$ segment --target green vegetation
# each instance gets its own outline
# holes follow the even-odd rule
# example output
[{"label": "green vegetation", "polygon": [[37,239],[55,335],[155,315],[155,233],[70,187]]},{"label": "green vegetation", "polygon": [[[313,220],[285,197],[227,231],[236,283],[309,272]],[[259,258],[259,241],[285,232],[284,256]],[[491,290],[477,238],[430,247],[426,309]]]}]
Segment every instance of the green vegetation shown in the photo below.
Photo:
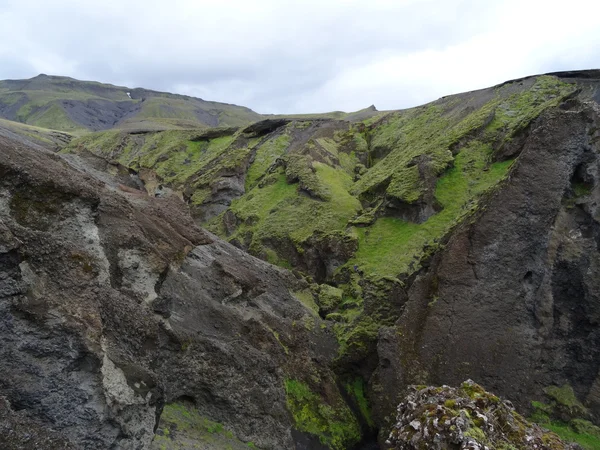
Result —
[{"label": "green vegetation", "polygon": [[351,383],[347,383],[345,387],[347,392],[352,395],[357,405],[362,416],[366,423],[369,427],[373,427],[374,423],[371,415],[371,411],[369,406],[368,401],[365,395],[365,384],[362,378],[355,378]]},{"label": "green vegetation", "polygon": [[256,139],[243,140],[242,145],[233,145],[241,138],[239,133],[235,133],[235,129],[224,129],[222,135],[211,139],[203,138],[203,131],[193,130],[170,130],[145,134],[140,136],[114,130],[90,134],[75,140],[64,150],[68,152],[78,152],[84,149],[135,170],[150,169],[157,175],[159,181],[178,191],[191,192],[190,199],[192,204],[199,205],[209,197],[212,183],[224,173],[241,169],[250,156],[253,147],[256,143]]},{"label": "green vegetation", "polygon": [[[397,277],[410,275],[421,267],[421,262],[438,250],[444,237],[467,217],[477,211],[480,199],[506,177],[513,160],[495,161],[496,149],[506,145],[545,109],[556,105],[575,90],[572,86],[552,77],[539,77],[530,88],[515,92],[510,84],[497,89],[496,97],[474,111],[466,100],[463,112],[456,110],[454,100],[444,100],[416,109],[393,113],[374,123],[367,135],[373,157],[370,162],[372,166],[354,185],[349,191],[370,202],[373,206],[352,222],[347,232],[358,239],[358,250],[338,272],[341,279],[351,280],[340,286],[352,300],[338,307],[335,328],[340,343],[340,356],[353,360],[359,356],[366,357],[371,350],[381,326],[394,321],[385,302],[385,293],[392,283],[399,282]],[[386,200],[391,199],[407,204],[423,201],[428,189],[421,174],[428,171],[438,177],[435,185],[433,205],[439,210],[421,224],[387,216],[379,211]],[[362,300],[363,290],[359,285],[359,279],[368,279],[381,294],[381,300],[366,316],[363,312]]]},{"label": "green vegetation", "polygon": [[[564,445],[556,434],[533,428],[532,424],[496,396],[486,391],[480,386],[469,380],[461,384],[458,389],[447,386],[435,387],[420,386],[408,393],[403,406],[412,405],[408,408],[403,408],[398,424],[391,429],[390,440],[395,448],[403,448],[416,437],[423,448],[432,447],[445,448],[454,445],[458,447],[477,447],[501,450],[514,450],[526,448],[542,448],[550,450],[564,449]],[[473,444],[470,440],[478,441]]]},{"label": "green vegetation", "polygon": [[531,420],[556,433],[563,439],[569,441],[577,443],[586,449],[594,450],[600,448],[600,428],[588,421],[589,411],[585,407],[577,398],[571,386],[566,384],[561,387],[557,386],[549,386],[544,390],[549,400],[545,402],[533,401],[532,405],[534,409]]},{"label": "green vegetation", "polygon": [[341,398],[336,399],[336,404],[332,405],[324,402],[322,397],[310,389],[308,385],[300,381],[292,379],[286,379],[285,385],[288,407],[294,418],[297,430],[312,434],[318,437],[321,443],[334,450],[340,450],[350,448],[360,440],[361,434],[358,422],[348,407]]},{"label": "green vegetation", "polygon": [[359,201],[348,193],[348,188],[352,182],[350,175],[324,164],[316,162],[312,164],[314,172],[309,169],[310,175],[297,175],[305,187],[313,192],[317,192],[328,200],[319,199],[304,195],[299,195],[299,186],[288,182],[285,174],[281,172],[271,174],[269,182],[263,182],[264,186],[257,186],[241,198],[232,202],[231,209],[241,223],[232,238],[243,240],[243,236],[252,235],[249,247],[253,253],[260,255],[264,242],[291,241],[301,253],[301,244],[316,233],[328,234],[333,231],[343,229],[348,221],[360,207]]},{"label": "green vegetation", "polygon": [[200,414],[191,402],[177,402],[165,405],[160,420],[155,436],[152,448],[163,450],[180,450],[192,448],[200,443],[216,448],[230,449],[257,448],[252,442],[246,443],[239,440],[220,423],[210,420]]},{"label": "green vegetation", "polygon": [[[458,100],[451,97],[420,107],[400,112],[369,114],[358,124],[334,124],[329,131],[307,119],[292,122],[261,138],[248,138],[239,130],[223,130],[219,138],[199,130],[173,130],[140,135],[111,131],[83,137],[73,142],[70,151],[83,148],[137,170],[144,168],[152,170],[159,181],[182,193],[193,207],[201,208],[210,198],[222,176],[246,172],[245,193],[231,202],[225,228],[223,215],[206,224],[209,229],[248,248],[250,252],[272,263],[291,268],[321,242],[327,242],[327,248],[339,248],[350,242],[337,258],[340,266],[334,276],[337,286],[334,297],[321,288],[317,296],[300,294],[299,298],[312,310],[335,320],[341,355],[368,356],[380,327],[395,320],[384,298],[391,287],[419,269],[423,261],[437,251],[448,233],[477,210],[482,198],[507,176],[512,160],[497,160],[498,150],[508,145],[545,109],[555,106],[573,91],[574,87],[553,77],[539,77],[522,87],[509,84],[498,88],[485,103],[480,103],[475,94]],[[389,202],[419,208],[426,206],[433,214],[421,224],[395,217]],[[172,98],[161,97],[145,102],[143,115],[165,119],[170,113],[165,102]],[[369,293],[379,298],[366,316],[363,311],[364,282],[369,281]],[[177,113],[176,120],[189,120],[189,115]],[[299,135],[304,135],[305,142],[298,144]]]},{"label": "green vegetation", "polygon": [[356,228],[354,232],[359,236],[359,249],[353,259],[347,265],[358,265],[369,277],[378,278],[386,276],[394,277],[401,273],[408,273],[419,267],[419,259],[423,257],[425,248],[437,245],[437,241],[448,232],[468,214],[476,208],[478,196],[496,184],[506,175],[511,161],[491,163],[492,149],[487,145],[476,142],[472,142],[457,155],[454,162],[454,167],[438,180],[435,191],[435,197],[443,209],[421,225],[390,217],[379,218],[370,228]]},{"label": "green vegetation", "polygon": [[246,189],[251,189],[255,186],[259,179],[265,175],[270,167],[275,163],[277,159],[283,155],[290,142],[290,136],[287,134],[284,134],[269,140],[257,149],[253,163],[249,167],[246,178]]},{"label": "green vegetation", "polygon": [[557,386],[550,386],[545,389],[545,393],[549,397],[551,402],[550,405],[555,409],[560,410],[561,413],[570,415],[572,417],[581,417],[587,415],[588,412],[584,405],[577,399],[572,387],[566,384],[561,387]]},{"label": "green vegetation", "polygon": [[571,425],[559,422],[548,422],[546,423],[541,423],[541,425],[559,435],[563,440],[577,443],[587,450],[595,450],[600,449],[600,430],[597,426],[595,429],[594,434],[583,432],[579,432]]},{"label": "green vegetation", "polygon": [[318,300],[319,310],[325,314],[328,314],[335,310],[340,304],[343,298],[343,292],[342,290],[326,284],[324,284],[319,286],[318,293]]},{"label": "green vegetation", "polygon": [[308,308],[311,313],[318,316],[319,308],[315,302],[313,294],[310,289],[306,289],[302,291],[293,292],[292,295],[295,297]]}]

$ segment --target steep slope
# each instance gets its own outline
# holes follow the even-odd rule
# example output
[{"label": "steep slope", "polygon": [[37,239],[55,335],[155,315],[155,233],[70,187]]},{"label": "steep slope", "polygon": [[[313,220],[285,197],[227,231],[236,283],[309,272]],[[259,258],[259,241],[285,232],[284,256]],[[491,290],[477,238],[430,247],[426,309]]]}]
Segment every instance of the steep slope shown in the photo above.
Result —
[{"label": "steep slope", "polygon": [[[252,257],[196,227],[176,196],[155,199],[136,189],[136,180],[126,171],[107,175],[105,162],[99,158],[56,155],[40,147],[29,146],[0,136],[0,335],[0,440],[5,448],[142,449],[150,446],[157,429],[156,448],[185,448],[189,444],[224,442],[228,445],[269,449],[298,448],[349,448],[360,439],[360,423],[329,366],[338,346],[329,326],[300,301],[308,284],[286,271]],[[311,408],[302,402],[313,401]]]},{"label": "steep slope", "polygon": [[102,130],[117,127],[135,130],[142,129],[172,129],[243,125],[260,119],[260,115],[247,108],[185,96],[153,91],[139,88],[134,89],[87,81],[81,81],[66,77],[48,76],[43,74],[28,80],[8,80],[0,81],[0,117],[6,119],[36,126],[77,133],[93,130]]},{"label": "steep slope", "polygon": [[531,411],[530,400],[544,400],[550,387],[568,385],[587,409],[586,417],[598,421],[598,349],[597,238],[597,104],[600,100],[600,71],[585,71],[524,78],[484,90],[446,97],[425,106],[402,111],[370,112],[368,118],[357,121],[300,117],[275,117],[244,128],[213,130],[218,134],[170,132],[137,134],[122,132],[94,134],[73,142],[67,152],[97,155],[116,167],[123,166],[138,174],[151,196],[173,191],[189,204],[196,221],[258,257],[295,270],[312,285],[307,297],[321,317],[332,323],[340,346],[335,368],[340,379],[359,380],[357,389],[368,394],[372,407],[372,422],[379,430],[389,430],[391,415],[409,384],[456,384],[469,377],[516,402],[523,411]]}]

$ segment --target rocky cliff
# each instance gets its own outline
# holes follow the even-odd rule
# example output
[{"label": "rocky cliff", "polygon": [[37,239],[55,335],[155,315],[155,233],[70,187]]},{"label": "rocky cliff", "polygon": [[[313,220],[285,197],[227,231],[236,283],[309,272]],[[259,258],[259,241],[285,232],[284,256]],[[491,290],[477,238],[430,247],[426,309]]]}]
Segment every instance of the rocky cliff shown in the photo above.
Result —
[{"label": "rocky cliff", "polygon": [[35,437],[59,448],[147,448],[182,448],[196,444],[211,448],[350,448],[378,437],[382,447],[393,424],[396,409],[414,384],[458,385],[468,377],[512,401],[523,414],[547,414],[548,420],[600,422],[599,219],[600,71],[583,71],[524,78],[487,89],[448,97],[415,109],[385,112],[372,109],[344,117],[273,117],[248,126],[164,131],[106,131],[75,138],[58,155],[5,133],[0,159],[3,338],[0,393],[5,417],[16,424],[8,439],[25,446],[19,423],[41,430]]},{"label": "rocky cliff", "polygon": [[326,425],[342,422],[340,429],[349,433],[325,437],[343,442],[360,434],[359,426],[342,398],[329,365],[337,347],[329,326],[298,300],[307,284],[286,272],[254,258],[196,227],[178,198],[155,199],[103,175],[77,158],[66,159],[47,151],[2,139],[0,214],[1,322],[2,343],[0,373],[3,415],[24,428],[8,426],[0,429],[8,448],[149,448],[163,408],[192,408],[194,413],[227,427],[240,440],[264,448],[292,448],[295,440],[311,440],[290,432],[293,420],[288,408],[285,385],[305,386],[303,379],[323,389],[327,416],[322,419]]}]

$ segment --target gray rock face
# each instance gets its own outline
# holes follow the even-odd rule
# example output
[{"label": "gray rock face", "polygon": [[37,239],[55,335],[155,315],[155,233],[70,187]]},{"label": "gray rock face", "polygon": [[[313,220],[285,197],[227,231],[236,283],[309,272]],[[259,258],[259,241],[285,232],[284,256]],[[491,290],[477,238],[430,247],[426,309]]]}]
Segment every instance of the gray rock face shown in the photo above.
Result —
[{"label": "gray rock face", "polygon": [[[164,404],[182,398],[193,402],[200,413],[230,428],[239,439],[267,449],[295,448],[291,417],[286,408],[284,378],[299,370],[311,370],[317,360],[326,367],[335,352],[335,339],[320,327],[295,326],[295,322],[318,321],[290,292],[306,287],[288,272],[258,260],[196,227],[181,201],[174,197],[152,198],[105,175],[95,178],[95,168],[84,168],[84,159],[66,158],[0,137],[0,339],[0,441],[9,443],[7,448],[27,448],[34,441],[45,448],[140,449],[149,447]],[[322,375],[325,385],[337,390],[332,376]],[[28,433],[21,432],[25,424],[32,424]]]},{"label": "gray rock face", "polygon": [[598,140],[599,110],[597,105],[589,104],[573,110],[552,112],[538,119],[526,141],[509,179],[485,201],[485,206],[472,221],[461,226],[450,238],[444,248],[411,284],[402,314],[396,325],[381,332],[378,345],[379,365],[370,382],[376,393],[378,413],[383,417],[404,392],[404,387],[410,383],[457,384],[466,378],[476,379],[488,388],[514,402],[521,411],[529,411],[531,400],[544,398],[543,389],[551,385],[571,384],[580,399],[586,402],[598,419],[600,415],[598,396],[600,357],[600,258],[599,171],[600,165]]}]

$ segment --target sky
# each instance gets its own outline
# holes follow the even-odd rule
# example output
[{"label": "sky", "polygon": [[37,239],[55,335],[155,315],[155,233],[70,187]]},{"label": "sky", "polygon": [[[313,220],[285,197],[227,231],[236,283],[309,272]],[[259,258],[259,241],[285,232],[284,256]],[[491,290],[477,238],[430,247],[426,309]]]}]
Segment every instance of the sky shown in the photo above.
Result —
[{"label": "sky", "polygon": [[404,108],[419,105],[449,94],[478,89],[528,75],[564,70],[600,68],[600,1],[468,0],[212,0],[0,0],[0,79],[29,78],[42,73],[185,94],[212,100],[247,106],[261,113],[304,113],[359,110],[374,104],[379,110]]}]

